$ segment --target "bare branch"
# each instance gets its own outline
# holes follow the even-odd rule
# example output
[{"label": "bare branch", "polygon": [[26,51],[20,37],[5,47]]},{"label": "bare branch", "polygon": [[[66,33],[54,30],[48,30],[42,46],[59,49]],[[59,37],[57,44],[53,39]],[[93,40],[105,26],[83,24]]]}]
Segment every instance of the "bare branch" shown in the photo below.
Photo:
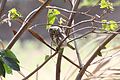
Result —
[{"label": "bare branch", "polygon": [[94,30],[95,29],[92,30],[87,32],[82,35],[77,37],[73,39],[68,42],[69,43],[73,41],[81,38],[93,32]]},{"label": "bare branch", "polygon": [[16,42],[19,38],[26,30],[35,18],[45,7],[49,4],[51,0],[47,0],[44,4],[33,11],[29,14],[28,15],[24,21],[20,29],[19,30],[11,40],[7,46],[6,49],[11,49]]},{"label": "bare branch", "polygon": [[73,14],[78,13],[84,15],[85,15],[92,18],[93,17],[95,17],[91,15],[86,13],[86,12],[73,11],[72,11],[62,8],[55,6],[46,6],[46,8],[52,9],[56,9],[69,13],[75,13]]},{"label": "bare branch", "polygon": [[62,55],[65,59],[78,68],[81,69],[80,67],[68,58],[66,56]]},{"label": "bare branch", "polygon": [[93,22],[94,18],[93,19],[85,20],[79,22],[73,25],[72,25],[71,29],[72,28],[79,25],[84,23]]},{"label": "bare branch", "polygon": [[[80,4],[80,0],[75,0],[75,2],[73,6],[72,11],[77,11],[79,4]],[[71,26],[72,24],[72,22],[74,18],[75,14],[73,13],[71,13],[69,17],[69,20],[67,26]],[[70,32],[69,28],[68,30],[67,28],[65,32],[66,34],[67,36]]]}]

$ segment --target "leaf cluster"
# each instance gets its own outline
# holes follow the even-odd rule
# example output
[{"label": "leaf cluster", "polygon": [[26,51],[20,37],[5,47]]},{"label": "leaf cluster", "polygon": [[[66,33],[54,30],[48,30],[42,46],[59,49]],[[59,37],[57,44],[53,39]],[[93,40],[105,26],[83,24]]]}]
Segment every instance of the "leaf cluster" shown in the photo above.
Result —
[{"label": "leaf cluster", "polygon": [[5,75],[6,73],[11,74],[12,74],[12,69],[18,71],[20,71],[19,61],[18,60],[12,51],[8,50],[1,50],[0,53],[0,75],[5,77]]},{"label": "leaf cluster", "polygon": [[108,21],[106,20],[102,20],[103,24],[102,25],[102,29],[108,31],[115,31],[118,27],[118,25],[116,21],[112,20]]},{"label": "leaf cluster", "polygon": [[100,8],[105,9],[105,8],[110,10],[113,11],[114,10],[113,6],[113,2],[112,4],[109,0],[101,0],[100,4]]},{"label": "leaf cluster", "polygon": [[12,8],[12,9],[8,11],[8,18],[12,20],[16,20],[17,18],[22,17],[21,13],[14,8]]}]

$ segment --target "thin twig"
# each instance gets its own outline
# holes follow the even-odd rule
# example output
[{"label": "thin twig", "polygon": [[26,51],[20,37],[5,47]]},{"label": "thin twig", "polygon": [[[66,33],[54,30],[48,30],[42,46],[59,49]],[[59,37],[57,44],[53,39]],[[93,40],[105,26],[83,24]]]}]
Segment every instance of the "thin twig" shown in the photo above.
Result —
[{"label": "thin twig", "polygon": [[77,23],[73,25],[72,25],[71,29],[72,28],[84,23],[93,22],[94,18],[86,20],[84,20]]},{"label": "thin twig", "polygon": [[110,22],[105,22],[94,20],[94,22],[101,24],[120,24],[120,21],[109,23]]},{"label": "thin twig", "polygon": [[64,55],[62,55],[65,59],[78,68],[81,69],[79,66],[79,65],[76,64]]},{"label": "thin twig", "polygon": [[[78,52],[78,48],[76,40],[74,40],[74,42],[76,53],[79,65],[79,67],[81,68],[80,71],[82,68],[82,62],[79,51]],[[72,37],[73,36],[74,39],[76,37],[76,33],[73,33]],[[74,27],[73,26],[73,30],[72,28],[73,32],[76,32],[80,30],[75,31]],[[79,77],[79,74],[78,75]]]},{"label": "thin twig", "polygon": [[[78,67],[80,66],[76,64],[64,55],[62,55],[63,57],[64,58],[69,62],[81,70],[83,68],[80,67]],[[86,72],[87,72],[92,75],[92,73],[90,73],[90,72],[86,70]]]},{"label": "thin twig", "polygon": [[[67,26],[71,26],[75,15],[75,13],[70,13],[69,20]],[[80,0],[75,0],[75,2],[73,6],[72,11],[77,11],[78,7],[80,3]],[[70,32],[70,29],[66,29],[65,33],[66,33],[67,36]]]},{"label": "thin twig", "polygon": [[93,33],[100,34],[120,34],[120,32],[108,31],[93,31]]},{"label": "thin twig", "polygon": [[67,13],[75,13],[73,14],[78,13],[84,15],[85,15],[92,18],[93,17],[95,17],[91,15],[86,13],[86,12],[73,11],[68,10],[60,7],[54,6],[46,6],[46,8],[53,9],[57,9],[63,11]]},{"label": "thin twig", "polygon": [[87,32],[82,35],[75,38],[67,42],[69,43],[73,41],[81,38],[93,32],[94,30],[95,29],[92,30]]},{"label": "thin twig", "polygon": [[98,29],[95,27],[89,26],[91,27],[85,27],[78,29],[74,31],[69,34],[70,36],[80,31],[87,29]]},{"label": "thin twig", "polygon": [[[77,44],[76,40],[74,40],[75,50],[76,48],[76,53],[79,65],[80,68],[82,68],[82,62],[79,51],[78,50]],[[75,36],[74,35],[74,37],[75,37]]]},{"label": "thin twig", "polygon": [[25,77],[25,75],[20,71],[16,71],[23,77]]},{"label": "thin twig", "polygon": [[41,24],[36,24],[30,27],[29,29],[32,29],[38,26],[41,26],[39,27],[43,26],[43,27],[47,25],[57,26],[63,28],[70,28],[70,27],[62,25],[56,24],[48,24],[45,23]]}]

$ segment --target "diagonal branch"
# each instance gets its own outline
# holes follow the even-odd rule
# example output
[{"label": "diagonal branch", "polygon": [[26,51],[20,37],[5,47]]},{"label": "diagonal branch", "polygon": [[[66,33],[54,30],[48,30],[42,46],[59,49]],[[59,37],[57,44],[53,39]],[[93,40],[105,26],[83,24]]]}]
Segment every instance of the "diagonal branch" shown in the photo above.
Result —
[{"label": "diagonal branch", "polygon": [[57,51],[45,41],[41,35],[39,35],[34,31],[30,29],[27,30],[33,35],[31,36],[33,36],[44,44],[51,49],[55,51]]},{"label": "diagonal branch", "polygon": [[29,14],[28,15],[24,21],[20,29],[19,30],[11,40],[7,46],[6,49],[11,49],[16,42],[19,38],[26,30],[28,27],[36,17],[38,15],[39,15],[40,12],[45,8],[46,8],[46,7],[51,1],[52,0],[47,0],[44,4],[33,11]]},{"label": "diagonal branch", "polygon": [[64,55],[62,55],[65,59],[78,68],[81,69],[80,67],[71,60]]},{"label": "diagonal branch", "polygon": [[[108,36],[103,40],[103,41],[96,49],[93,53],[93,54],[90,58],[86,63],[80,72],[80,78],[82,78],[83,74],[84,76],[85,71],[93,60],[97,57],[98,54],[96,54],[102,50],[100,49],[104,49],[102,48],[113,39],[117,34],[112,34]],[[116,32],[120,32],[120,28],[116,30]]]}]

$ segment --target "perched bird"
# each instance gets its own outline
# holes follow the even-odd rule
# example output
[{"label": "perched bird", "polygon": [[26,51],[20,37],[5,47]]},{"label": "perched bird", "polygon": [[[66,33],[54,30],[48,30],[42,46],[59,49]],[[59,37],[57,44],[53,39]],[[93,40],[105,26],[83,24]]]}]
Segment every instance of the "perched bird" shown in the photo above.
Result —
[{"label": "perched bird", "polygon": [[[63,29],[57,26],[51,26],[48,30],[50,37],[52,41],[53,45],[58,46],[58,45],[66,36],[64,32],[64,30],[61,30]],[[67,46],[74,50],[75,48],[69,44],[67,44],[67,42],[68,38],[65,42],[64,40],[62,47],[65,46]]]}]

